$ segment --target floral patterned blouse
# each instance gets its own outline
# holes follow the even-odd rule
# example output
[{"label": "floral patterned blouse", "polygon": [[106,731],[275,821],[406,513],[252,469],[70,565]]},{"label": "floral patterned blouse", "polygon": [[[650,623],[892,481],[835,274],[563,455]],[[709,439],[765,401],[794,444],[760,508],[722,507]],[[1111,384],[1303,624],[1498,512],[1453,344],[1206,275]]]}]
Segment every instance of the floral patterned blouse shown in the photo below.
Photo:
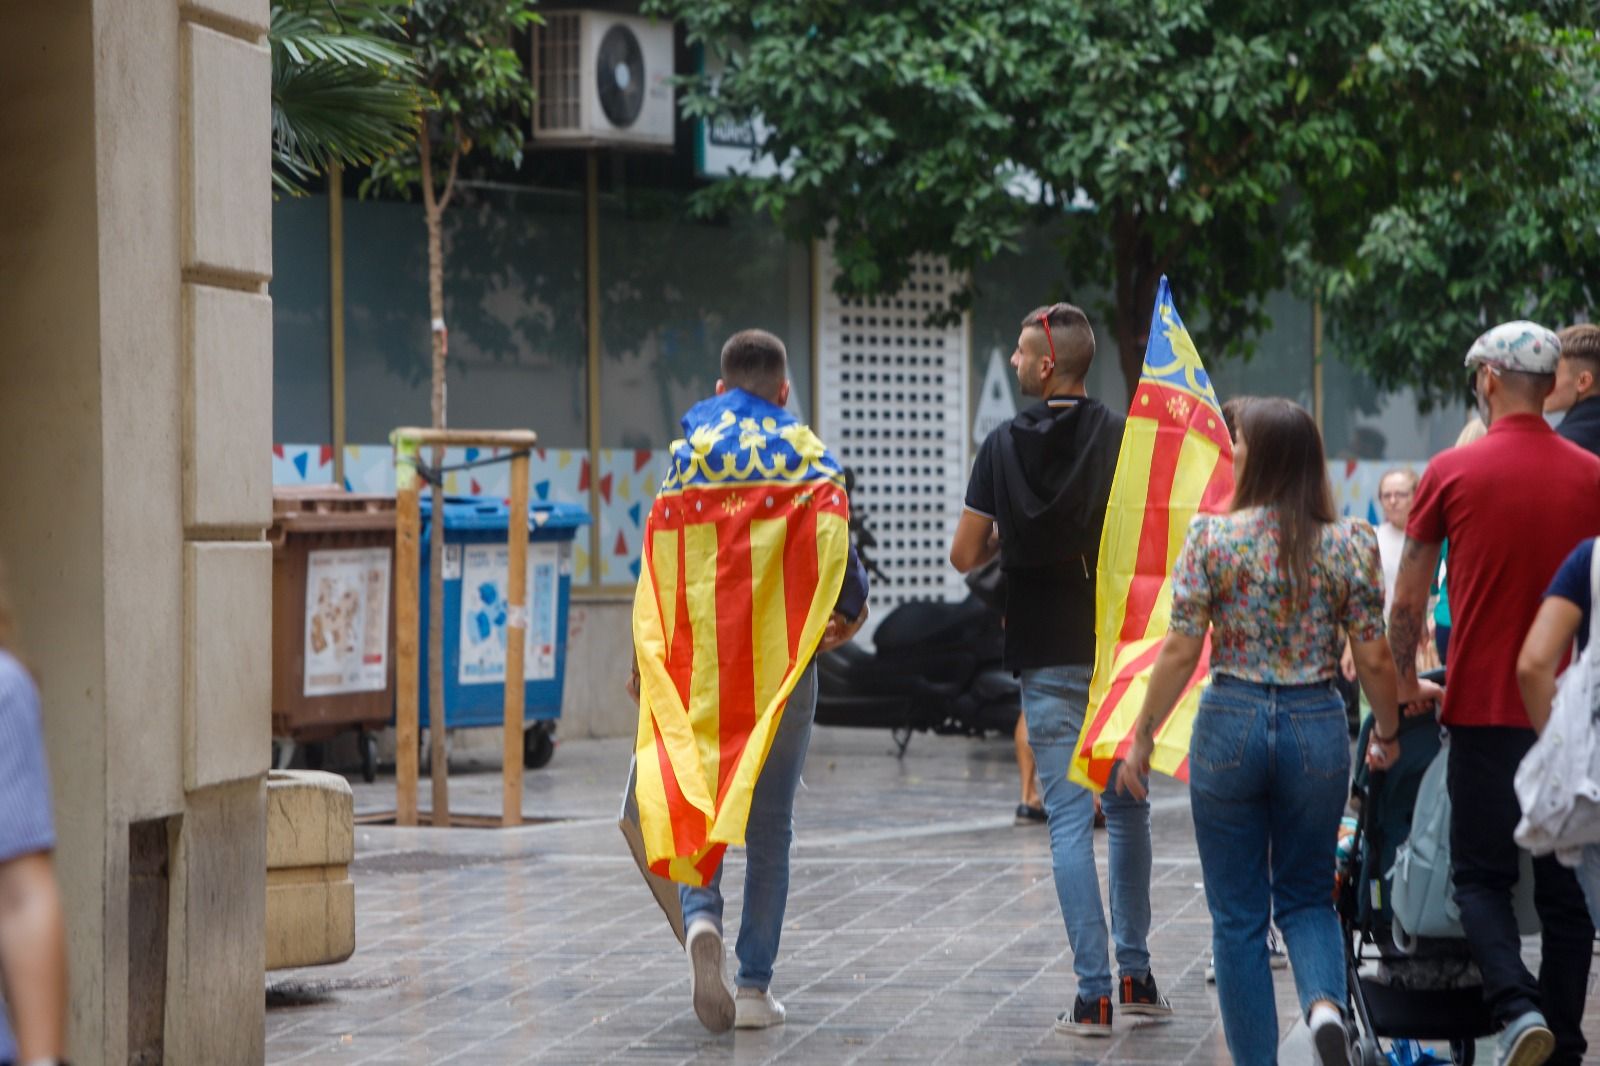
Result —
[{"label": "floral patterned blouse", "polygon": [[1274,684],[1308,684],[1335,678],[1346,632],[1355,643],[1384,637],[1384,586],[1374,528],[1358,519],[1343,519],[1322,527],[1320,544],[1313,557],[1309,597],[1297,605],[1278,569],[1278,531],[1275,517],[1267,508],[1252,508],[1226,515],[1195,515],[1174,571],[1171,630],[1199,638],[1212,629],[1211,670],[1254,682]]}]

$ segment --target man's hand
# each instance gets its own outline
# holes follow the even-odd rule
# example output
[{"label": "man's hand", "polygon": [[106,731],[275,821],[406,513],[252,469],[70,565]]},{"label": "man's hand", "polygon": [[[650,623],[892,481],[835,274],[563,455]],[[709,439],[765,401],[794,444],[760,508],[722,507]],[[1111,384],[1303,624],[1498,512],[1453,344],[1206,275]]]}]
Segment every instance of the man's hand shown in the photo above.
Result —
[{"label": "man's hand", "polygon": [[850,641],[861,628],[868,616],[868,610],[864,605],[857,619],[851,620],[841,612],[835,611],[830,617],[825,629],[818,649],[819,653],[829,651]]},{"label": "man's hand", "polygon": [[636,705],[640,702],[640,693],[641,683],[637,660],[636,657],[632,663],[631,675],[626,685],[626,690],[629,696]]},{"label": "man's hand", "polygon": [[1353,652],[1348,640],[1346,640],[1340,664],[1341,675],[1346,681],[1353,682],[1357,680],[1357,671]]},{"label": "man's hand", "polygon": [[1433,713],[1443,700],[1445,690],[1433,681],[1419,678],[1416,683],[1415,693],[1410,700],[1401,704],[1402,715],[1409,717],[1414,717]]}]

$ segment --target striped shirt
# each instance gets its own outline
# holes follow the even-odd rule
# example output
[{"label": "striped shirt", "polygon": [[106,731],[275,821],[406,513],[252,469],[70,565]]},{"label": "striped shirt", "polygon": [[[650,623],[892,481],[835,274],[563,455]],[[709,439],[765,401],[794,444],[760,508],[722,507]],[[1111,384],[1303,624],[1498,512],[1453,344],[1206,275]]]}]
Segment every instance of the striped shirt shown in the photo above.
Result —
[{"label": "striped shirt", "polygon": [[[39,698],[32,679],[14,657],[0,649],[0,866],[18,858],[53,849],[55,841],[50,808],[49,778],[41,732]],[[0,1000],[0,1063],[16,1059],[17,1051],[8,1024],[8,1011]]]}]

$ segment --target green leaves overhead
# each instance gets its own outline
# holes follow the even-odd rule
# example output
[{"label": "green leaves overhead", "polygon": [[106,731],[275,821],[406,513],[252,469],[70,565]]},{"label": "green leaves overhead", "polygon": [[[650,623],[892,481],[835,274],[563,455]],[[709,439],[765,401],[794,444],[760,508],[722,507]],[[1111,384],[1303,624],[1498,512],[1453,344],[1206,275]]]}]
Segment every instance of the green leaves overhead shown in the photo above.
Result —
[{"label": "green leaves overhead", "polygon": [[762,115],[773,132],[765,151],[787,168],[776,178],[735,178],[704,190],[698,206],[708,212],[751,201],[799,238],[833,233],[847,291],[895,289],[917,253],[940,253],[965,270],[1013,245],[1021,233],[1077,205],[1061,250],[1070,285],[1112,294],[1098,312],[1114,325],[1127,376],[1136,375],[1157,277],[1169,272],[1207,358],[1247,355],[1266,321],[1265,296],[1288,285],[1325,301],[1335,342],[1383,384],[1418,384],[1426,400],[1457,389],[1459,356],[1484,322],[1536,310],[1555,326],[1592,305],[1600,282],[1600,61],[1591,6],[1562,0],[1233,0],[1030,0],[650,0],[646,8],[680,21],[692,42],[725,59],[721,79],[689,78],[680,98],[691,117]]},{"label": "green leaves overhead", "polygon": [[[435,171],[441,182],[452,160],[479,150],[514,167],[520,163],[528,132],[533,89],[522,59],[528,45],[523,34],[538,19],[532,0],[410,0],[399,40],[414,52]],[[416,144],[374,165],[367,183],[408,197],[417,189],[422,174]]]},{"label": "green leaves overhead", "polygon": [[273,184],[280,193],[303,195],[306,182],[334,165],[370,165],[406,145],[413,136],[421,99],[415,84],[417,72],[410,48],[383,35],[385,30],[395,30],[406,0],[278,0],[271,8],[269,37],[272,65]]}]

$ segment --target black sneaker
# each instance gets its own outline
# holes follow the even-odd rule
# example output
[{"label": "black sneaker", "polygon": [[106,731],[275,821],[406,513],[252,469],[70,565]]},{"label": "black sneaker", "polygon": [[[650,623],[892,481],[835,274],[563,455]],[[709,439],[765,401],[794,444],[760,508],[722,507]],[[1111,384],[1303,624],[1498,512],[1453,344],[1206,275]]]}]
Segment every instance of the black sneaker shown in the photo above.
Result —
[{"label": "black sneaker", "polygon": [[1123,975],[1120,984],[1120,1007],[1126,1013],[1134,1015],[1167,1016],[1174,1012],[1168,1001],[1158,990],[1153,974],[1148,974],[1141,978]]},{"label": "black sneaker", "polygon": [[1109,996],[1103,996],[1087,1001],[1080,995],[1075,998],[1073,1010],[1059,1014],[1054,1025],[1057,1032],[1092,1037],[1108,1037],[1112,1035],[1112,1004]]},{"label": "black sneaker", "polygon": [[1015,812],[1015,819],[1014,824],[1020,826],[1045,824],[1048,820],[1047,812],[1041,807],[1024,804],[1019,804]]}]

